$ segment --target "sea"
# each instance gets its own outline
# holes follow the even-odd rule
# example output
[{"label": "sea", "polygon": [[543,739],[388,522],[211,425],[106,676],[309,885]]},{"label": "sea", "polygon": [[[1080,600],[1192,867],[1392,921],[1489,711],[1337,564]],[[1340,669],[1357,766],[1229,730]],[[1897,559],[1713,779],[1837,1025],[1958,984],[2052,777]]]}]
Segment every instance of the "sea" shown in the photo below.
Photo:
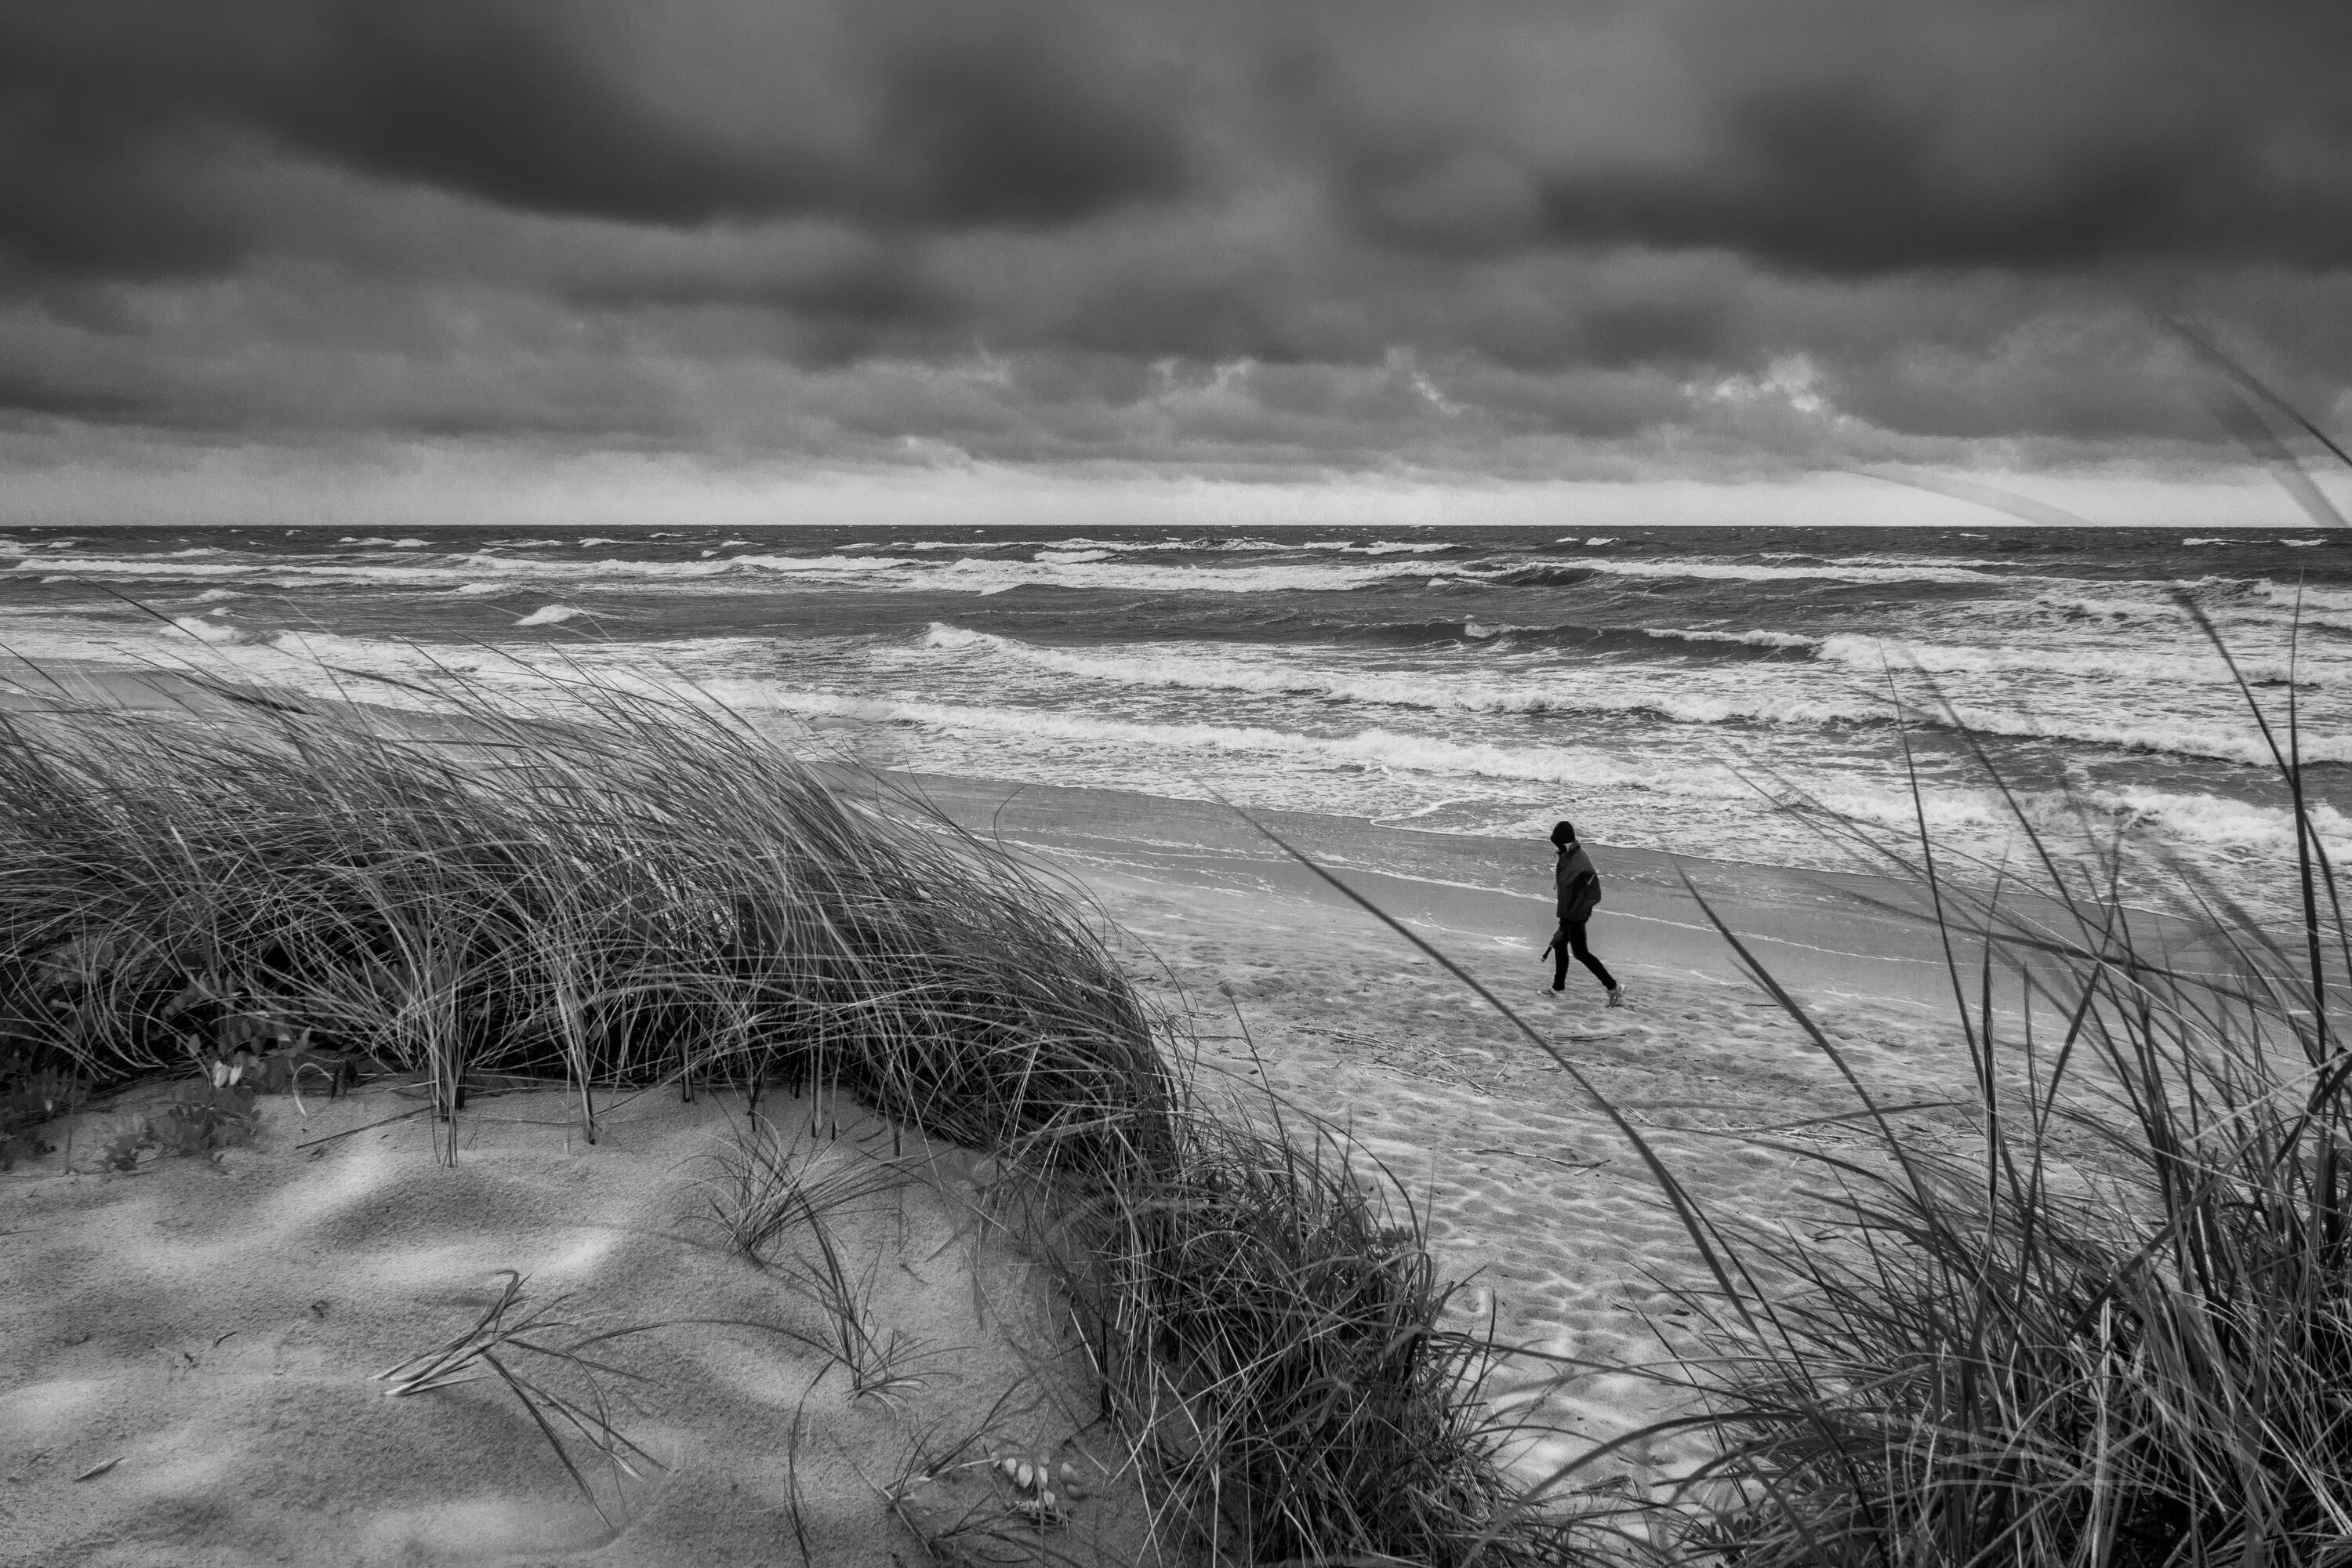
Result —
[{"label": "sea", "polygon": [[2290,915],[2294,818],[2273,747],[2298,752],[2312,818],[2334,855],[2352,853],[2352,530],[2205,532],[2158,529],[1664,528],[1597,532],[1552,528],[1266,529],[1179,535],[1134,530],[806,528],[605,531],[442,526],[391,536],[323,529],[13,531],[0,537],[0,641],[15,658],[47,664],[193,661],[244,679],[403,704],[438,679],[525,686],[556,666],[719,700],[792,739],[890,769],[1317,813],[1425,834],[1537,838],[1564,817],[1591,841],[1773,866],[1854,868],[1853,829],[1900,845],[1920,826],[1957,862],[2091,856],[2120,842],[2131,890],[2158,900],[2189,876],[2266,914]]}]

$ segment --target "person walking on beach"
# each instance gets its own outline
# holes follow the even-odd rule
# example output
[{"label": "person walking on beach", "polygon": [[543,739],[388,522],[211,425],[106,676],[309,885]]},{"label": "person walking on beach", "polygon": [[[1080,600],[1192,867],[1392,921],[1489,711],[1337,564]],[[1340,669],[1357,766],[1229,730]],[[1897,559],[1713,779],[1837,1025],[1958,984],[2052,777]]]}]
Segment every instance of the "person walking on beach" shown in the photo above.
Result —
[{"label": "person walking on beach", "polygon": [[1587,921],[1601,898],[1598,876],[1570,822],[1558,821],[1549,836],[1558,851],[1555,873],[1559,929],[1543,956],[1556,957],[1552,990],[1564,991],[1570,957],[1582,963],[1605,988],[1610,1007],[1626,1005],[1627,995],[1600,958],[1587,945]]}]

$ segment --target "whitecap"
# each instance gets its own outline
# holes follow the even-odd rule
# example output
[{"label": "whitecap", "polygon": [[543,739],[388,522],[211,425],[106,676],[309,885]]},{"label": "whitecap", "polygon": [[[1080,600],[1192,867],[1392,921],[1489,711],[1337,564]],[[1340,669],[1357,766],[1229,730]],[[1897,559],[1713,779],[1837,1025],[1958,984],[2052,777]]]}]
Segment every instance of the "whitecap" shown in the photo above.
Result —
[{"label": "whitecap", "polygon": [[229,645],[255,640],[253,637],[238,628],[197,616],[173,616],[172,625],[208,644]]},{"label": "whitecap", "polygon": [[1655,561],[1601,558],[1578,563],[1599,574],[1649,578],[1765,582],[1812,579],[1856,583],[1999,583],[2014,579],[1972,567],[1934,565],[1822,564],[1788,566],[1672,559]]},{"label": "whitecap", "polygon": [[[1681,683],[1644,687],[1630,666],[1608,666],[1591,675],[1541,680],[1521,670],[1507,680],[1369,670],[1318,670],[1286,658],[1278,662],[1203,657],[1185,647],[1131,647],[1115,654],[1046,647],[935,622],[921,645],[964,659],[989,656],[1066,676],[1134,688],[1236,692],[1453,713],[1573,713],[1662,719],[1677,724],[1822,728],[1890,723],[1899,714],[1887,697],[1866,686],[1825,694],[1759,686],[1745,689],[1698,689]],[[2116,722],[2079,715],[2043,716],[2017,710],[1956,703],[1901,710],[1909,721],[1937,728],[1961,727],[1982,734],[2266,765],[2272,759],[2257,735],[2201,731],[2181,722]],[[2307,737],[2303,754],[2308,762],[2352,762],[2352,735]],[[1853,651],[1853,658],[1877,658],[1872,647]]]},{"label": "whitecap", "polygon": [[781,710],[809,718],[846,719],[876,723],[915,723],[942,728],[1177,751],[1262,753],[1298,765],[1352,771],[1394,769],[1434,775],[1488,778],[1591,787],[1605,785],[1664,789],[1679,794],[1710,793],[1725,799],[1748,798],[1754,792],[1728,769],[1687,769],[1663,782],[1658,771],[1580,747],[1520,748],[1441,741],[1374,728],[1347,737],[1314,737],[1264,726],[1139,722],[1045,709],[914,701],[791,689],[761,682],[721,679],[709,684],[711,694],[733,707]]},{"label": "whitecap", "polygon": [[1774,649],[1816,649],[1820,645],[1820,639],[1801,635],[1761,629],[1735,632],[1698,629],[1643,627],[1643,635],[1658,639],[1747,646]]},{"label": "whitecap", "polygon": [[1033,668],[1122,686],[1288,696],[1444,712],[1648,714],[1681,722],[1821,725],[1884,722],[1893,715],[1876,695],[1811,697],[1781,690],[1727,695],[1685,689],[1646,689],[1624,680],[1625,667],[1612,667],[1600,679],[1533,679],[1523,671],[1507,678],[1444,678],[1395,672],[1318,670],[1286,658],[1277,662],[1202,657],[1184,649],[1144,646],[1119,652],[1070,652],[936,622],[926,635],[924,646],[961,656],[993,655]]},{"label": "whitecap", "polygon": [[[1988,647],[1915,642],[1846,633],[1823,638],[1817,646],[1817,657],[1826,661],[1874,670],[1888,665],[1936,674],[2001,673],[2107,680],[2142,680],[2162,687],[2189,681],[2234,687],[2237,678],[2219,657],[2185,654],[2174,647],[2156,647],[2142,651],[2098,648],[2081,650],[2043,647]],[[2239,658],[2236,668],[2250,683],[2269,684],[2293,680],[2305,686],[2331,683],[2336,672],[2306,659],[2291,672],[2285,659]]]}]

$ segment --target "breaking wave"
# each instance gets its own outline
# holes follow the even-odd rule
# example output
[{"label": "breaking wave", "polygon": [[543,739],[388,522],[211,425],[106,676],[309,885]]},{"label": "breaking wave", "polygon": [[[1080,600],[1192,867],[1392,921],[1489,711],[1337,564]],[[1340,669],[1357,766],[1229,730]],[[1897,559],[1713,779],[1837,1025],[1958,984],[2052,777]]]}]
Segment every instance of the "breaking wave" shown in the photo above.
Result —
[{"label": "breaking wave", "polygon": [[[1045,647],[936,622],[923,638],[923,647],[965,658],[985,656],[1061,675],[1131,688],[1234,692],[1453,713],[1580,713],[1655,718],[1684,724],[1829,728],[1891,724],[1898,714],[1885,698],[1869,690],[1820,697],[1784,691],[1715,692],[1676,684],[1645,689],[1621,665],[1580,681],[1320,669],[1283,662],[1207,658],[1181,651],[1081,652]],[[2175,722],[2117,723],[1969,705],[1906,710],[1900,716],[1915,723],[1992,735],[2266,765],[2271,758],[2256,734],[2204,731]],[[2314,763],[2352,762],[2352,736],[2311,736],[2304,740],[2304,758]],[[1866,657],[1875,661],[1876,645],[1867,645]]]}]

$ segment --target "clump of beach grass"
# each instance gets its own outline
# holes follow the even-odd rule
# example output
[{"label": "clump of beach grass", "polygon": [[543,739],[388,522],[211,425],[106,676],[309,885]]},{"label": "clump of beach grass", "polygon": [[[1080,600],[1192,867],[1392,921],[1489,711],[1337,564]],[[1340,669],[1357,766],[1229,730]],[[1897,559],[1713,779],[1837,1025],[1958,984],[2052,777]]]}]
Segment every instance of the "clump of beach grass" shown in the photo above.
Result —
[{"label": "clump of beach grass", "polygon": [[801,1227],[822,1227],[827,1215],[846,1204],[885,1191],[909,1178],[907,1167],[856,1149],[841,1150],[837,1140],[796,1137],[754,1110],[730,1127],[727,1137],[698,1160],[708,1170],[699,1179],[705,1204],[696,1218],[726,1237],[733,1247],[760,1268],[769,1268],[779,1245]]},{"label": "clump of beach grass", "polygon": [[457,1111],[467,1080],[488,1074],[557,1077],[573,1085],[592,1140],[598,1091],[655,1080],[815,1081],[848,1089],[901,1121],[975,1147],[1017,1136],[1056,1158],[1082,1157],[1106,1125],[1149,1107],[1164,1079],[1143,1011],[1093,932],[1011,855],[961,832],[910,795],[879,810],[829,788],[818,770],[735,714],[707,701],[557,671],[515,693],[457,674],[404,691],[407,712],[330,701],[219,702],[196,714],[135,712],[85,703],[0,717],[0,1024],[55,1064],[102,1081],[185,1065],[206,1047],[174,1005],[195,988],[320,1051],[348,1053],[424,1079],[445,1118]]},{"label": "clump of beach grass", "polygon": [[1799,1564],[2311,1565],[2352,1561],[2352,1058],[2342,1028],[2352,964],[2334,870],[2312,818],[2293,710],[2275,724],[2246,692],[2291,801],[2296,855],[2283,877],[2301,918],[2284,931],[2179,868],[2193,919],[2163,920],[2120,897],[2122,844],[2088,860],[2059,851],[2019,812],[2022,868],[1956,868],[1928,841],[1875,847],[1927,891],[1951,952],[1957,1018],[1978,1086],[1973,1147],[1930,1151],[1898,1131],[1808,1011],[1741,950],[1758,977],[1848,1078],[1870,1137],[1864,1155],[1787,1146],[1817,1177],[1818,1208],[1797,1224],[1712,1226],[1691,1233],[1718,1257],[1717,1288],[1683,1294],[1704,1327],[1684,1363],[1686,1388],[1705,1403],[1718,1457],[1686,1479],[1683,1554],[1763,1568]]},{"label": "clump of beach grass", "polygon": [[814,1134],[797,1139],[755,1110],[731,1128],[728,1139],[701,1159],[710,1171],[702,1179],[706,1205],[697,1218],[727,1237],[737,1251],[823,1311],[831,1356],[850,1373],[853,1396],[889,1399],[922,1384],[921,1365],[935,1354],[898,1330],[882,1326],[875,1310],[880,1257],[867,1258],[862,1266],[844,1253],[829,1217],[844,1206],[909,1181],[910,1167]]},{"label": "clump of beach grass", "polygon": [[1508,1429],[1483,1404],[1484,1383],[1498,1354],[1487,1334],[1447,1321],[1459,1285],[1438,1277],[1421,1218],[1399,1184],[1328,1125],[1265,1098],[1209,1109],[1188,1100],[1165,1143],[1111,1183],[1070,1179],[1054,1184],[1038,1243],[1055,1263],[1104,1385],[1104,1415],[1129,1443],[1167,1537],[1218,1563],[1304,1563],[1507,1566],[1572,1559],[1557,1511],[1526,1504],[1502,1461]]}]

